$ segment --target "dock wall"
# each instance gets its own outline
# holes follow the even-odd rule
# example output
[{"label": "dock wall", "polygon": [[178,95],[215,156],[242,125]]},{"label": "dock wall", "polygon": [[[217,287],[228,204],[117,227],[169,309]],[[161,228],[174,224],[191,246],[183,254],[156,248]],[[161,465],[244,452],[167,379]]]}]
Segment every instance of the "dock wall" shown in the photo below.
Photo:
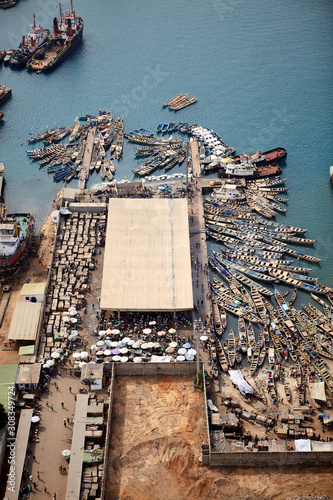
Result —
[{"label": "dock wall", "polygon": [[107,476],[106,473],[110,442],[111,426],[112,415],[113,399],[114,394],[115,378],[114,369],[115,368],[111,367],[110,379],[109,398],[109,405],[108,410],[106,427],[105,442],[104,456],[103,465],[103,477],[101,487],[101,499],[105,499],[105,488]]},{"label": "dock wall", "polygon": [[264,467],[280,466],[305,465],[311,466],[322,465],[333,465],[333,452],[329,451],[313,452],[298,452],[294,451],[278,452],[259,452],[225,452],[221,453],[213,452],[210,453],[210,461],[209,465],[212,467]]},{"label": "dock wall", "polygon": [[69,203],[68,208],[71,212],[86,213],[95,213],[99,214],[105,212],[106,212],[108,204],[103,202],[99,203],[80,203],[73,202]]}]

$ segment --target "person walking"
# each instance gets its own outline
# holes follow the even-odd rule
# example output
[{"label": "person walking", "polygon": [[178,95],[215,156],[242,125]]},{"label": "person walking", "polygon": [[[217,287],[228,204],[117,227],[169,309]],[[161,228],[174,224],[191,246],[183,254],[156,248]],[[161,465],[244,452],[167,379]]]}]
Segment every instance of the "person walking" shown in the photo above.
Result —
[{"label": "person walking", "polygon": [[61,401],[61,406],[63,410],[64,407],[64,403],[65,402]]},{"label": "person walking", "polygon": [[66,419],[63,419],[64,426],[66,427]]},{"label": "person walking", "polygon": [[72,389],[73,388],[69,387],[69,391],[71,394]]},{"label": "person walking", "polygon": [[37,477],[39,481],[40,479],[40,473],[41,472],[37,471]]},{"label": "person walking", "polygon": [[48,492],[46,484],[45,483],[43,488],[45,493],[47,493]]},{"label": "person walking", "polygon": [[54,411],[53,404],[51,404],[51,410]]}]

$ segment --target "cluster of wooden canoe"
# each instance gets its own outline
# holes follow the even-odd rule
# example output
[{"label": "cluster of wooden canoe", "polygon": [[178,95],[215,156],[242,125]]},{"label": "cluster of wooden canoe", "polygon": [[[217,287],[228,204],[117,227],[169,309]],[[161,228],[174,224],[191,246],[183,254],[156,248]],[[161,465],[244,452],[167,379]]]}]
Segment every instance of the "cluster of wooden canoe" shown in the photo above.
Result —
[{"label": "cluster of wooden canoe", "polygon": [[173,147],[167,146],[169,147],[160,148],[154,151],[148,159],[143,164],[136,168],[131,171],[140,176],[144,176],[148,175],[157,169],[165,168],[165,171],[171,170],[174,166],[182,164],[186,157],[186,153],[185,149],[177,145]]},{"label": "cluster of wooden canoe", "polygon": [[199,100],[194,96],[190,98],[188,97],[188,93],[185,94],[179,94],[168,101],[161,106],[164,107],[169,107],[169,109],[174,110],[178,110],[188,106]]},{"label": "cluster of wooden canoe", "polygon": [[[333,395],[333,378],[323,358],[333,360],[333,327],[331,321],[331,307],[319,297],[314,297],[323,307],[324,313],[312,304],[302,306],[305,312],[299,311],[291,305],[296,297],[295,292],[288,305],[281,294],[275,289],[276,307],[261,295],[256,288],[252,287],[250,293],[244,294],[244,288],[241,283],[233,277],[229,279],[224,276],[230,288],[215,278],[211,284],[213,301],[213,317],[216,335],[217,352],[222,369],[225,373],[237,363],[241,363],[243,355],[247,358],[252,376],[263,363],[267,355],[270,368],[267,387],[268,393],[274,403],[277,399],[275,382],[279,379],[282,359],[287,360],[289,357],[294,366],[294,370],[297,374],[300,404],[304,405],[306,374],[316,373],[317,380],[325,382],[326,389]],[[221,342],[227,325],[227,312],[235,313],[230,306],[232,297],[234,304],[246,304],[251,311],[262,318],[263,327],[260,329],[257,341],[251,321],[246,328],[245,322],[246,316],[242,314],[238,315],[238,332],[231,330],[226,341]],[[285,392],[288,401],[291,396],[290,389],[286,385]],[[332,307],[333,297],[331,293],[328,297]]]},{"label": "cluster of wooden canoe", "polygon": [[[32,159],[39,160],[39,165],[43,166],[48,164],[47,173],[54,173],[54,179],[58,181],[63,180],[68,182],[79,174],[87,145],[86,140],[91,126],[90,122],[81,124],[77,123],[71,128],[71,135],[69,139],[69,144],[64,145],[62,144],[52,145],[39,149],[28,151],[26,152]],[[123,116],[112,118],[111,112],[93,119],[96,127],[88,175],[94,171],[101,173],[102,181],[106,178],[111,181],[116,170],[112,160],[118,159],[122,156],[123,148]],[[59,137],[59,130],[67,131],[62,127],[51,133],[50,139],[54,137]],[[108,149],[110,149],[111,157],[106,159]],[[39,140],[43,140],[41,135]]]}]

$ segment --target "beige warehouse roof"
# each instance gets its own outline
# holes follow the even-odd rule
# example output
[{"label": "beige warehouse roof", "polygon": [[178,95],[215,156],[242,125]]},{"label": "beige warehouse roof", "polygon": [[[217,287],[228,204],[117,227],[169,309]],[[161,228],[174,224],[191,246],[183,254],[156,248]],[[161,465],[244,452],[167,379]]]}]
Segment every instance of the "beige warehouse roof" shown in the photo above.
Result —
[{"label": "beige warehouse roof", "polygon": [[20,340],[35,341],[37,336],[39,323],[42,307],[42,303],[22,302],[18,302],[15,307],[12,319],[8,336],[8,340]]},{"label": "beige warehouse roof", "polygon": [[103,275],[100,305],[101,309],[128,311],[164,311],[187,310],[193,308],[193,299],[187,203],[186,199],[117,199],[109,199],[109,205]]}]

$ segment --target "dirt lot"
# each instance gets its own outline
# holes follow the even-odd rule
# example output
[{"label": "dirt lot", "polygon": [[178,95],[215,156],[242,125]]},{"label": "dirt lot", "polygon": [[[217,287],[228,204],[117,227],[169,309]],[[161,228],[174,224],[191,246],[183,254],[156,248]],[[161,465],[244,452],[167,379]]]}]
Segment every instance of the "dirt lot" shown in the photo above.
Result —
[{"label": "dirt lot", "polygon": [[106,500],[179,500],[187,498],[195,499],[269,499],[284,500],[293,496],[315,494],[333,495],[332,469],[307,468],[245,469],[210,469],[202,465],[199,460],[201,445],[206,439],[202,420],[203,410],[203,402],[201,393],[193,392],[191,380],[178,377],[161,379],[153,378],[117,379],[113,409],[110,448],[107,474],[109,481],[107,485]]}]

